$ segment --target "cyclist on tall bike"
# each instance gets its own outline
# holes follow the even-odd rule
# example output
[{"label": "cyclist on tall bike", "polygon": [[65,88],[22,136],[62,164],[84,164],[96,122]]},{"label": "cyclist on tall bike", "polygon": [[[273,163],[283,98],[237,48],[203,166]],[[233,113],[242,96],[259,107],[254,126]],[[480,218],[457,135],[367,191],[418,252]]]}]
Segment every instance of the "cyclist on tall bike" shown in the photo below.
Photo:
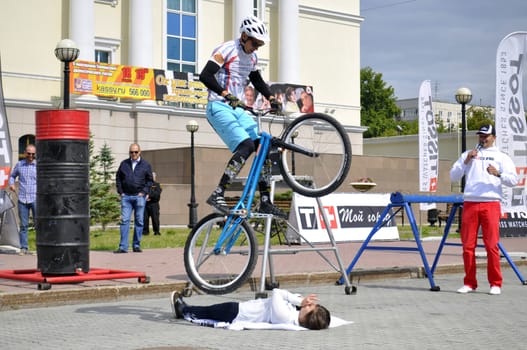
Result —
[{"label": "cyclist on tall bike", "polygon": [[[266,26],[260,19],[250,16],[243,20],[240,27],[240,38],[226,42],[214,49],[211,57],[200,74],[200,79],[209,90],[206,112],[208,121],[233,154],[227,165],[218,185],[207,200],[207,203],[223,214],[228,214],[230,209],[225,200],[224,193],[234,179],[240,172],[250,155],[258,148],[259,140],[258,123],[242,108],[237,108],[243,104],[245,87],[251,82],[255,88],[269,100],[272,109],[281,111],[281,103],[272,96],[270,89],[263,79],[258,68],[258,59],[256,50],[270,40]],[[259,212],[270,214],[283,218],[287,218],[287,214],[273,205],[270,196],[271,163],[269,159],[263,168],[258,186],[260,194],[260,205]]]}]

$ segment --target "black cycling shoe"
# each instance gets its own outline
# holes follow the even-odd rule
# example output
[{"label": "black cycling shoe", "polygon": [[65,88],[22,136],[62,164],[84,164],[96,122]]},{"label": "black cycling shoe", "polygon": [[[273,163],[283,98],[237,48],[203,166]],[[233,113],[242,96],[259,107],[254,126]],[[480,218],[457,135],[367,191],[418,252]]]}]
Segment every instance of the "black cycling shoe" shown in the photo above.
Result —
[{"label": "black cycling shoe", "polygon": [[216,192],[213,192],[209,197],[206,202],[208,204],[212,206],[219,212],[222,214],[229,214],[230,210],[230,209],[226,202],[224,196]]},{"label": "black cycling shoe", "polygon": [[261,203],[260,201],[260,206],[258,211],[259,213],[268,214],[272,214],[272,215],[283,219],[287,219],[288,218],[288,214],[277,207],[270,202],[268,201],[262,201]]}]

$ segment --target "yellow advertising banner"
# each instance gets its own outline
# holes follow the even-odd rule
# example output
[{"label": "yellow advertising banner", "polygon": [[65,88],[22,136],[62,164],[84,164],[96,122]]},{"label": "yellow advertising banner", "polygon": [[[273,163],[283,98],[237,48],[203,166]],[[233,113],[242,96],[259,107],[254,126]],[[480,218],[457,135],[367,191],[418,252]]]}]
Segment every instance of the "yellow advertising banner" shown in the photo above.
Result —
[{"label": "yellow advertising banner", "polygon": [[192,73],[177,72],[171,71],[155,70],[156,98],[158,101],[182,103],[197,105],[206,105],[208,93],[207,89],[203,83],[198,80],[198,76]]},{"label": "yellow advertising banner", "polygon": [[149,68],[119,65],[96,62],[84,61],[75,61],[70,64],[70,68],[72,72],[70,76],[70,93],[75,94],[89,94],[99,96],[134,99],[145,100],[155,100],[155,87],[154,70]]},{"label": "yellow advertising banner", "polygon": [[[199,80],[199,75],[192,73],[171,71],[159,69],[120,65],[80,60],[70,63],[70,94],[87,94],[106,97],[156,101],[160,104],[179,104],[192,105],[197,108],[203,108],[207,103],[208,91],[204,84]],[[302,112],[306,113],[313,112],[313,86],[276,83],[271,83],[270,88],[273,95],[282,102],[285,108],[283,112]],[[267,101],[259,94],[251,94],[255,99],[251,101],[248,100],[249,95],[246,89],[246,98],[245,103],[249,106],[254,106],[258,108],[266,108]],[[255,89],[250,85],[249,89]]]}]

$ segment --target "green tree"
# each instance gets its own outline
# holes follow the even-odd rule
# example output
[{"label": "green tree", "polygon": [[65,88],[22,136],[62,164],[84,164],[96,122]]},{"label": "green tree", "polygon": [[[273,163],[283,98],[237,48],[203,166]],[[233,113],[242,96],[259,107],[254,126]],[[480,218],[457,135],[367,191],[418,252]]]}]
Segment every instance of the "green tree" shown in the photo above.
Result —
[{"label": "green tree", "polygon": [[418,134],[419,132],[419,121],[420,120],[416,119],[415,120],[407,121],[400,121],[396,124],[401,126],[403,131],[400,133],[404,135],[409,135]]},{"label": "green tree", "polygon": [[114,172],[112,171],[114,160],[110,147],[105,143],[100,150],[98,155],[93,156],[94,147],[91,138],[90,141],[89,149],[90,155],[90,217],[92,225],[99,223],[104,231],[109,223],[118,222],[120,215],[120,206],[119,197],[115,192],[112,185],[112,181]]},{"label": "green tree", "polygon": [[396,100],[393,87],[386,85],[382,78],[382,74],[374,72],[369,66],[361,69],[360,75],[361,81],[361,125],[369,127],[364,134],[364,138],[383,136],[390,136],[398,134],[397,127],[397,123],[394,117],[401,113],[395,102]]},{"label": "green tree", "polygon": [[490,107],[472,106],[467,109],[467,130],[478,130],[481,126],[490,124],[494,124],[495,117],[492,113],[492,109]]}]

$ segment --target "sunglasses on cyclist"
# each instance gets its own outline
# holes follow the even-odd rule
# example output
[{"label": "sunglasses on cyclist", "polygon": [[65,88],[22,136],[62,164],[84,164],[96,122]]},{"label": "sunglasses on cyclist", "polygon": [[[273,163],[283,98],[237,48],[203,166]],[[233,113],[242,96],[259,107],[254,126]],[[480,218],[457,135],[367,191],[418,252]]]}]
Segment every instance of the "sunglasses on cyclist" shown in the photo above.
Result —
[{"label": "sunglasses on cyclist", "polygon": [[256,48],[262,47],[265,43],[266,42],[260,42],[255,39],[251,37],[249,37],[249,41],[250,40],[253,47]]}]

